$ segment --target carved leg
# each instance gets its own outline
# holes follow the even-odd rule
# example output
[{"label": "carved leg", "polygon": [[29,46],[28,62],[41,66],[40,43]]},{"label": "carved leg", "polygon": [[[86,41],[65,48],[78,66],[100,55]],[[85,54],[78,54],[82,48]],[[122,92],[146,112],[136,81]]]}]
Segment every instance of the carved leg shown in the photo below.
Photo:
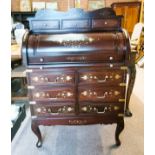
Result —
[{"label": "carved leg", "polygon": [[38,148],[42,146],[42,139],[40,130],[37,124],[33,122],[32,122],[31,126],[32,130],[37,137],[38,139],[38,143],[37,141],[36,145]]},{"label": "carved leg", "polygon": [[115,136],[116,146],[120,146],[121,144],[121,142],[119,138],[120,133],[123,131],[124,127],[124,119],[122,119],[118,121],[115,133]]},{"label": "carved leg", "polygon": [[130,117],[132,116],[132,114],[129,109],[129,103],[133,88],[135,81],[136,74],[136,70],[135,65],[133,65],[128,68],[129,78],[127,92],[126,101],[125,116]]}]

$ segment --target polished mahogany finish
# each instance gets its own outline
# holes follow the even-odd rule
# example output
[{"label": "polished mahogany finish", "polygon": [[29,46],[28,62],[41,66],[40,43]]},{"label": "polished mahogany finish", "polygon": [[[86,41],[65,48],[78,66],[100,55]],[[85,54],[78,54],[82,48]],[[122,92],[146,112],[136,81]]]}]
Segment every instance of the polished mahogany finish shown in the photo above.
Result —
[{"label": "polished mahogany finish", "polygon": [[[27,68],[27,74],[28,88],[32,120],[32,129],[38,138],[37,147],[42,146],[42,137],[39,129],[39,125],[75,125],[98,124],[102,124],[117,123],[116,134],[115,132],[116,146],[120,145],[119,135],[124,127],[124,116],[126,113],[130,115],[128,104],[130,96],[132,91],[132,87],[126,91],[126,88],[129,88],[127,84],[126,76],[132,65],[133,56],[130,52],[129,38],[125,30],[122,30],[120,26],[121,20],[121,16],[116,16],[114,11],[110,7],[89,12],[85,12],[80,9],[72,9],[67,13],[47,10],[42,10],[37,12],[35,17],[29,19],[30,25],[30,32],[26,33],[23,39],[22,51],[23,55],[23,62]],[[133,85],[131,80],[131,76],[129,76],[129,83]]]}]

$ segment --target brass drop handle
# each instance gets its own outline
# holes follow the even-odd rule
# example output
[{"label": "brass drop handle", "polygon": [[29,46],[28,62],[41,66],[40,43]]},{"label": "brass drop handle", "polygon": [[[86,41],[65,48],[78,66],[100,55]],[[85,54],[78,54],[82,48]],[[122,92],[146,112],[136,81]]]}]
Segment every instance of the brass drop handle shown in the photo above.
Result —
[{"label": "brass drop handle", "polygon": [[104,114],[106,112],[107,108],[106,106],[103,111],[98,111],[98,109],[96,109],[98,114]]},{"label": "brass drop handle", "polygon": [[103,80],[97,80],[97,82],[102,83],[106,82],[106,81],[109,77],[106,75]]},{"label": "brass drop handle", "polygon": [[51,115],[57,115],[61,113],[55,112],[50,112]]},{"label": "brass drop handle", "polygon": [[97,98],[102,99],[104,99],[108,94],[108,92],[105,92],[103,96],[97,96]]}]

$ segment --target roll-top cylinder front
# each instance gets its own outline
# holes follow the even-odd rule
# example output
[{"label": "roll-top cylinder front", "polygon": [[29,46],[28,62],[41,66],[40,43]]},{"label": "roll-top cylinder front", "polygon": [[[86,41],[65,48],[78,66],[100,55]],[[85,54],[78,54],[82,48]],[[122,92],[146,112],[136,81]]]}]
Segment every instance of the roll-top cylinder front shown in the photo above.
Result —
[{"label": "roll-top cylinder front", "polygon": [[123,60],[124,60],[126,50],[125,37],[123,33],[121,32],[107,32],[102,33],[102,32],[98,33],[94,32],[96,33],[80,33],[58,34],[29,34],[26,48],[27,46],[28,65],[44,64],[65,63],[76,63],[81,62],[85,63],[94,62],[92,63],[99,62],[119,62]]}]

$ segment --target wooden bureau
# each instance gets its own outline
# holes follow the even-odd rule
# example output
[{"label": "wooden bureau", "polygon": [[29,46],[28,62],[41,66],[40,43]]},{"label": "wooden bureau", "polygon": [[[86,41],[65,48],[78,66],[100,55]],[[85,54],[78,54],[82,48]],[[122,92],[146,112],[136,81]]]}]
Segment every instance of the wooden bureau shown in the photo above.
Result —
[{"label": "wooden bureau", "polygon": [[[124,115],[131,116],[128,105],[134,82],[135,70],[132,60],[134,59],[134,54],[130,52],[130,48],[129,39],[126,31],[121,29],[121,16],[116,16],[114,11],[110,7],[89,12],[85,12],[81,9],[72,9],[67,12],[60,12],[49,10],[41,10],[37,12],[34,18],[29,18],[30,29],[31,30],[24,35],[22,47],[23,58],[23,62],[27,69],[27,73],[28,89],[32,120],[32,129],[38,138],[37,147],[42,146],[42,137],[39,129],[39,125],[76,125],[117,123],[115,137],[117,146],[120,145],[119,135],[124,127]],[[127,73],[130,73],[129,80],[126,81]]]}]

